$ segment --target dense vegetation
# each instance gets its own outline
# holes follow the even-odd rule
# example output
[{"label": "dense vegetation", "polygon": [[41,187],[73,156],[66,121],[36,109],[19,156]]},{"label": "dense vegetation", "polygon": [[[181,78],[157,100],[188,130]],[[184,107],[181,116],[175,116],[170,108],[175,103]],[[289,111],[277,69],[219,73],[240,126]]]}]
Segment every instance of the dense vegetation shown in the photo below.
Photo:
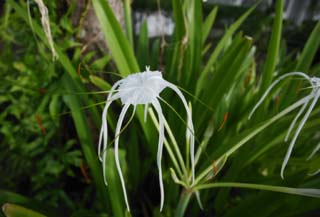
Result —
[{"label": "dense vegetation", "polygon": [[[51,32],[57,57],[53,59],[52,48],[41,19],[42,15],[36,2],[7,0],[1,7],[0,40],[0,124],[0,200],[3,210],[0,216],[219,216],[319,216],[320,199],[320,175],[312,174],[319,170],[319,153],[308,159],[319,143],[320,109],[316,104],[297,138],[282,179],[280,173],[287,150],[302,117],[297,122],[287,142],[284,141],[287,132],[299,111],[297,101],[318,91],[318,85],[312,86],[303,79],[284,79],[270,92],[249,121],[249,114],[275,79],[289,72],[303,72],[310,76],[319,76],[320,66],[317,54],[320,42],[320,22],[312,24],[312,31],[297,48],[287,43],[284,32],[292,40],[284,28],[286,24],[283,20],[283,0],[276,0],[273,19],[256,12],[256,5],[248,9],[230,25],[226,26],[222,36],[212,37],[215,28],[214,24],[219,11],[218,7],[204,6],[201,0],[172,0],[170,5],[175,23],[173,36],[148,39],[148,26],[143,22],[138,36],[133,35],[130,0],[123,0],[124,10],[124,25],[119,24],[111,7],[103,0],[92,0],[92,5],[97,16],[108,48],[84,50],[85,43],[80,40],[81,26],[74,26],[72,17],[77,1],[44,1],[49,12]],[[102,169],[97,152],[102,112],[108,92],[114,83],[130,74],[144,71],[147,64],[151,70],[162,71],[164,79],[178,86],[186,98],[192,111],[195,141],[195,184],[191,179],[190,149],[186,134],[187,117],[184,106],[173,92],[166,90],[162,91],[160,101],[164,116],[168,123],[165,127],[165,142],[162,159],[162,168],[165,194],[164,207],[160,213],[160,194],[157,163],[156,165],[159,123],[154,109],[149,108],[147,121],[144,122],[143,106],[138,106],[133,118],[127,115],[120,139],[120,160],[126,184],[131,212],[126,211],[126,206],[114,158],[113,142],[116,125],[122,106],[120,99],[114,102],[108,112],[109,140],[106,173],[109,186],[104,185]]]}]

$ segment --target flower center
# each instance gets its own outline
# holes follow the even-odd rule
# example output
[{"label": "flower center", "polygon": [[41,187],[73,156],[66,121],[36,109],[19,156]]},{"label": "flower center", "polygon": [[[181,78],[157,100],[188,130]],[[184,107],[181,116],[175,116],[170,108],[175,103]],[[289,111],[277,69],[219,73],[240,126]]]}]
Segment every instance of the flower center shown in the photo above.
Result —
[{"label": "flower center", "polygon": [[161,72],[157,71],[149,71],[145,72],[132,74],[127,77],[123,79],[120,85],[119,90],[120,97],[122,104],[130,104],[135,105],[142,104],[146,104],[150,103],[159,96],[160,92],[166,87],[164,80],[163,80]]}]

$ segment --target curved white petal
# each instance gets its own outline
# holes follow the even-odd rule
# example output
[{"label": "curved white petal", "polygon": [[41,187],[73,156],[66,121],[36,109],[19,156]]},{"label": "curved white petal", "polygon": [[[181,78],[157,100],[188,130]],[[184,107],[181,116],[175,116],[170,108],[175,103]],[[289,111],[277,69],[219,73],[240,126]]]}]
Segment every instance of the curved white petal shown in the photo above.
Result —
[{"label": "curved white petal", "polygon": [[310,176],[313,176],[319,174],[320,173],[320,169],[318,169],[318,170],[312,173],[307,174]]},{"label": "curved white petal", "polygon": [[296,76],[301,76],[308,80],[312,86],[312,83],[310,81],[310,77],[304,73],[300,72],[292,72],[283,75],[276,79],[268,88],[260,99],[254,107],[250,113],[248,117],[248,119],[251,119],[252,116],[256,110],[261,104],[263,101],[267,96],[276,84],[278,83],[285,78],[292,76],[298,75]]},{"label": "curved white petal", "polygon": [[283,173],[284,175],[284,170],[287,164],[290,157],[295,143],[297,138],[301,131],[310,114],[312,111],[320,96],[320,90],[318,90],[315,95],[313,100],[306,113],[300,123],[292,140],[290,144],[281,167],[281,175],[282,179],[284,178]]},{"label": "curved white petal", "polygon": [[[119,98],[118,92],[117,94],[116,94],[110,98],[105,107],[103,111],[102,120],[102,125],[99,139],[99,143],[98,152],[99,160],[102,161],[103,178],[104,180],[105,185],[109,185],[107,184],[106,173],[106,169],[107,151],[108,131],[107,124],[107,112],[109,107],[113,101]],[[101,149],[102,137],[103,139],[102,158],[101,157]]]},{"label": "curved white petal", "polygon": [[176,92],[176,93],[180,98],[181,99],[186,110],[188,119],[187,124],[188,124],[187,129],[190,133],[190,156],[191,160],[192,176],[192,184],[194,184],[195,174],[194,154],[194,141],[195,143],[194,134],[194,129],[193,125],[191,112],[183,95],[179,89],[173,84],[169,82],[165,81],[164,81],[167,87],[171,88],[172,90]]},{"label": "curved white petal", "polygon": [[121,169],[119,158],[118,148],[119,144],[119,136],[123,120],[124,120],[124,117],[130,105],[131,104],[125,104],[121,112],[117,123],[115,135],[115,157],[116,165],[120,179],[123,191],[125,201],[127,208],[128,211],[130,211],[130,209],[128,201],[127,196],[124,179],[123,176]]},{"label": "curved white petal", "polygon": [[[121,82],[122,81],[117,81],[112,87],[106,101],[106,104],[103,111],[102,118],[101,130],[100,131],[98,146],[98,157],[99,159],[102,163],[103,177],[105,185],[109,185],[107,184],[106,173],[106,167],[107,149],[108,132],[107,123],[107,113],[108,109],[112,102],[120,97],[118,93],[117,92],[114,96],[113,93],[117,87],[118,87]],[[102,139],[103,141],[102,156],[101,158],[101,151]]]},{"label": "curved white petal", "polygon": [[162,176],[162,172],[161,161],[163,148],[164,138],[164,119],[160,103],[159,102],[156,98],[152,103],[153,106],[158,114],[159,124],[159,138],[158,145],[157,160],[157,164],[159,172],[159,180],[161,200],[160,205],[160,211],[162,211],[164,203],[164,190]]},{"label": "curved white petal", "polygon": [[292,130],[296,123],[298,119],[302,114],[305,110],[310,100],[310,99],[306,101],[301,108],[298,113],[295,117],[294,119],[291,123],[288,131],[285,138],[285,142],[287,141],[292,131]]},{"label": "curved white petal", "polygon": [[312,153],[308,156],[307,160],[310,160],[320,149],[320,143],[318,143],[318,145],[313,149]]}]

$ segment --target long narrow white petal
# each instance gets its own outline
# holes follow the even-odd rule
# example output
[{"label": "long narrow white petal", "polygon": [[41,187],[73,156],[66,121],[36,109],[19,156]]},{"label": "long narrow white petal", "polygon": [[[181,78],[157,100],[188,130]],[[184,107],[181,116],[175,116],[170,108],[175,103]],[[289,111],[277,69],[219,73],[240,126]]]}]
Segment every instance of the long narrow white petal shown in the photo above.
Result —
[{"label": "long narrow white petal", "polygon": [[292,130],[296,123],[298,119],[302,114],[305,110],[310,100],[309,100],[305,102],[301,108],[298,113],[295,117],[293,121],[291,123],[288,131],[285,138],[285,142],[287,142],[288,139],[292,131]]},{"label": "long narrow white petal", "polygon": [[161,201],[160,204],[160,211],[162,211],[164,203],[164,190],[162,176],[162,172],[161,161],[163,148],[164,136],[164,119],[160,103],[159,102],[156,98],[152,103],[153,106],[158,114],[159,124],[159,138],[158,145],[157,160],[157,164],[159,172],[159,180]]},{"label": "long narrow white petal", "polygon": [[312,153],[308,156],[307,160],[310,160],[320,149],[320,143],[318,143],[318,145],[313,149]]},{"label": "long narrow white petal", "polygon": [[[118,87],[121,82],[122,81],[117,81],[112,87],[106,101],[106,104],[103,111],[102,118],[102,124],[99,137],[98,150],[98,157],[99,159],[102,163],[103,176],[104,182],[106,186],[108,185],[106,177],[106,172],[107,144],[108,137],[107,118],[107,113],[108,109],[112,102],[120,97],[119,93],[116,93],[114,96],[113,93],[117,87]],[[102,156],[101,158],[101,149],[102,139],[103,141]]]},{"label": "long narrow white petal", "polygon": [[102,161],[101,155],[101,151],[102,137],[104,141],[103,150],[106,148],[107,142],[107,136],[108,138],[107,129],[107,112],[108,108],[112,102],[120,97],[120,95],[117,95],[113,96],[113,94],[115,90],[119,85],[121,82],[121,80],[115,83],[110,90],[106,102],[103,112],[102,117],[102,122],[99,139],[98,148],[98,156],[100,161]]},{"label": "long narrow white petal", "polygon": [[313,176],[319,174],[320,173],[320,169],[318,169],[318,170],[312,173],[307,174],[310,176]]},{"label": "long narrow white petal", "polygon": [[121,169],[119,158],[118,148],[119,144],[119,136],[123,120],[126,113],[130,105],[131,104],[125,104],[121,112],[117,123],[115,135],[115,157],[116,165],[120,179],[123,191],[125,201],[127,208],[128,211],[130,211],[125,185],[125,184],[123,176]]},{"label": "long narrow white petal", "polygon": [[[109,185],[107,183],[106,174],[106,170],[107,152],[108,132],[107,121],[107,112],[109,107],[113,101],[119,98],[118,92],[117,94],[116,94],[110,98],[105,107],[103,111],[102,120],[102,124],[100,136],[99,140],[98,155],[101,162],[102,160],[102,164],[103,176],[105,185]],[[102,141],[101,136],[103,139],[102,158],[101,157],[101,145]]]},{"label": "long narrow white petal", "polygon": [[278,83],[285,78],[292,76],[296,76],[295,75],[304,77],[305,78],[312,84],[310,81],[310,77],[304,73],[300,72],[292,72],[283,75],[276,79],[268,88],[260,99],[254,107],[250,113],[248,117],[248,119],[251,119],[252,116],[256,110],[261,104],[265,98],[266,98],[269,93],[277,83]]},{"label": "long narrow white petal", "polygon": [[192,184],[194,184],[195,174],[194,154],[194,141],[195,143],[194,134],[194,129],[193,125],[191,112],[183,95],[179,89],[173,84],[169,82],[165,81],[164,81],[167,87],[171,88],[174,92],[175,91],[182,101],[186,110],[189,122],[188,120],[187,125],[188,123],[187,129],[190,133],[190,156],[191,160],[192,176]]},{"label": "long narrow white petal", "polygon": [[286,155],[282,164],[281,171],[281,175],[282,179],[284,178],[283,174],[286,166],[291,155],[291,153],[292,151],[297,138],[301,131],[310,114],[312,111],[320,96],[320,90],[318,90],[315,94],[314,98],[311,104],[303,118],[300,123],[292,140],[287,151]]}]

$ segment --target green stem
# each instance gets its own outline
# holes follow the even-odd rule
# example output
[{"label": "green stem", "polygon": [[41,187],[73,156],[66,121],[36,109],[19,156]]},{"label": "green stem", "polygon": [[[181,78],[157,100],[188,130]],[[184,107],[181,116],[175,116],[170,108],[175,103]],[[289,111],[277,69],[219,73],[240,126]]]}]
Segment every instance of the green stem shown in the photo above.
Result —
[{"label": "green stem", "polygon": [[178,158],[178,160],[182,169],[186,176],[187,178],[187,170],[181,154],[180,150],[173,134],[169,125],[168,124],[166,119],[164,117],[164,123],[165,129],[166,129],[170,139],[173,145],[173,146]]},{"label": "green stem", "polygon": [[174,217],[183,217],[184,215],[189,202],[192,194],[192,192],[187,191],[183,191],[181,194],[175,213]]},{"label": "green stem", "polygon": [[[174,166],[177,171],[179,175],[179,178],[182,179],[183,175],[181,168],[180,168],[178,163],[172,150],[166,138],[164,138],[164,143],[166,150],[167,150],[172,161]],[[148,111],[151,118],[153,122],[157,129],[159,129],[159,124],[155,115],[152,109],[150,108],[149,107]],[[164,122],[166,122],[165,120]]]},{"label": "green stem", "polygon": [[215,183],[205,184],[194,187],[194,190],[198,190],[214,188],[223,187],[229,187],[244,188],[261,190],[277,192],[291,194],[299,195],[304,196],[320,198],[320,190],[318,189],[304,188],[296,188],[277,186],[267,185],[257,184],[245,183],[229,182],[225,182],[223,183]]}]

